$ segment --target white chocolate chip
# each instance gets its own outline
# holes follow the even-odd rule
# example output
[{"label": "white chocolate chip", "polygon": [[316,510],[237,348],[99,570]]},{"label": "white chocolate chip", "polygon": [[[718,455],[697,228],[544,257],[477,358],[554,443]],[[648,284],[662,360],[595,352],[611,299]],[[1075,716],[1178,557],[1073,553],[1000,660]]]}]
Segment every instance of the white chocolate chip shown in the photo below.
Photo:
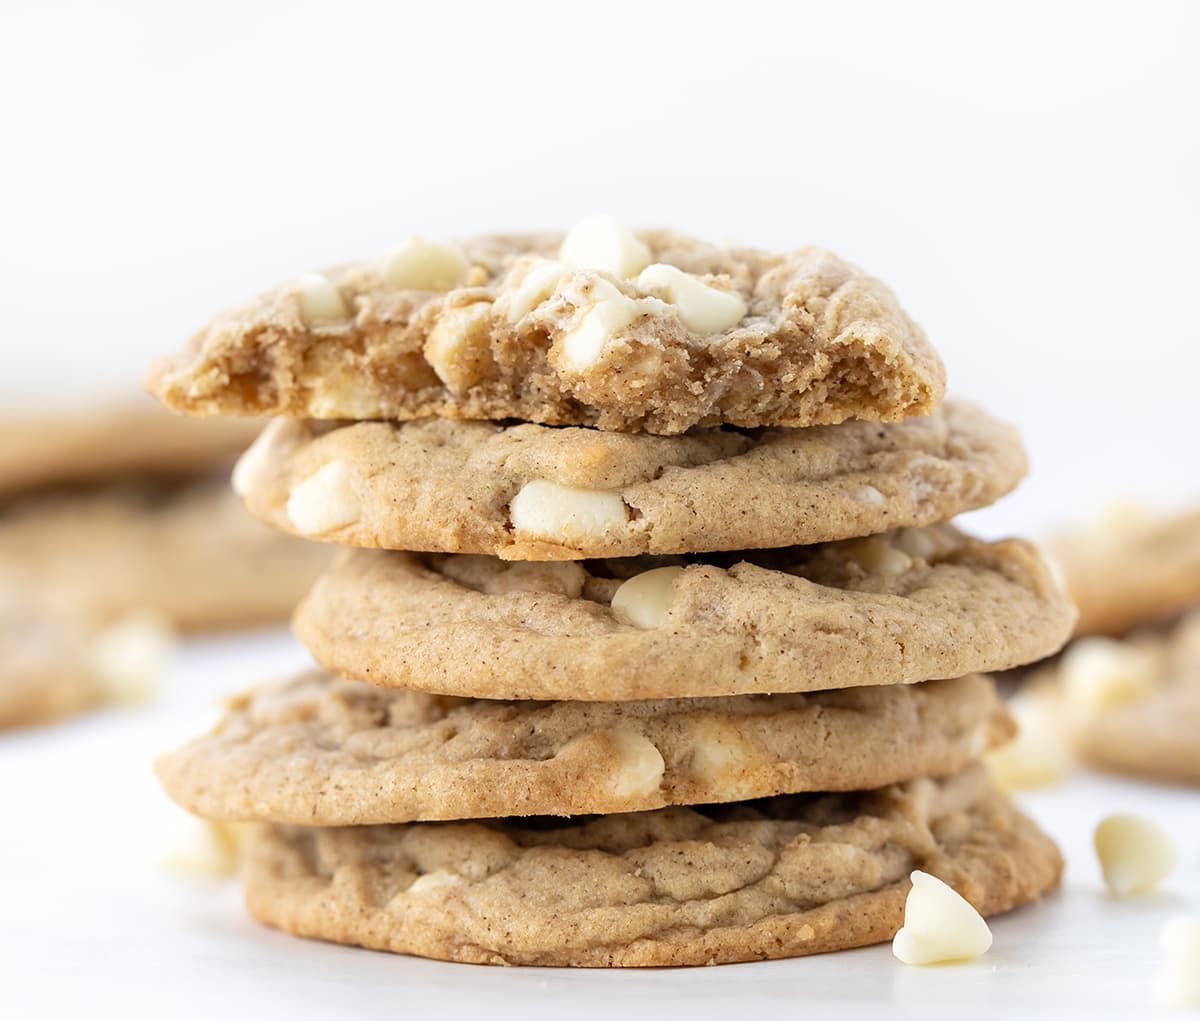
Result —
[{"label": "white chocolate chip", "polygon": [[384,282],[390,288],[436,291],[448,290],[463,283],[468,275],[469,264],[463,252],[453,244],[412,236],[405,240],[397,249],[382,260],[379,269]]},{"label": "white chocolate chip", "polygon": [[279,434],[290,427],[290,423],[285,419],[278,418],[271,421],[239,458],[232,472],[231,484],[234,491],[238,496],[246,496],[262,477],[266,476],[272,464],[272,449],[277,441]]},{"label": "white chocolate chip", "polygon": [[1108,816],[1097,825],[1094,835],[1094,845],[1109,892],[1116,898],[1150,893],[1174,869],[1177,849],[1169,835],[1153,821],[1131,813],[1117,813]]},{"label": "white chocolate chip", "polygon": [[572,322],[561,334],[562,352],[568,366],[576,370],[586,369],[599,359],[605,344],[642,316],[661,310],[663,304],[653,299],[632,300],[604,279],[594,279],[587,297]]},{"label": "white chocolate chip", "polygon": [[906,899],[904,925],[897,933],[893,942],[893,954],[905,964],[926,965],[973,959],[987,952],[992,944],[992,935],[986,922],[970,903],[940,879],[918,870],[911,873],[912,887]]},{"label": "white chocolate chip", "polygon": [[461,877],[455,873],[444,869],[437,869],[417,877],[405,892],[409,894],[417,894],[431,890],[451,886],[460,885],[462,881]]},{"label": "white chocolate chip", "polygon": [[444,310],[427,336],[424,348],[424,356],[443,383],[455,390],[463,390],[477,383],[484,375],[491,361],[489,341],[489,328],[491,320],[491,302],[482,301]]},{"label": "white chocolate chip", "polygon": [[1021,693],[1009,700],[1008,707],[1018,726],[1017,735],[1011,742],[987,753],[985,762],[994,780],[1008,790],[1048,786],[1062,782],[1072,767],[1072,757],[1068,741],[1060,722],[1058,708],[1054,699],[1039,694]]},{"label": "white chocolate chip", "polygon": [[652,629],[660,626],[673,604],[675,592],[674,584],[683,569],[677,566],[668,566],[643,572],[623,582],[612,595],[611,607],[614,617],[622,623],[645,629]]},{"label": "white chocolate chip", "polygon": [[746,315],[747,307],[739,295],[707,285],[697,277],[666,264],[659,263],[649,266],[639,274],[636,283],[640,290],[661,293],[669,303],[675,307],[680,319],[687,328],[695,333],[706,334],[723,332],[736,324]]},{"label": "white chocolate chip", "polygon": [[886,576],[898,576],[909,570],[913,564],[912,558],[906,553],[894,547],[884,540],[876,537],[870,537],[852,541],[848,548],[851,558],[866,571]]},{"label": "white chocolate chip", "polygon": [[627,278],[636,274],[649,264],[651,257],[649,248],[634,236],[628,228],[610,216],[597,216],[580,221],[567,234],[560,248],[559,259],[570,268],[599,270],[620,278]]},{"label": "white chocolate chip", "polygon": [[293,525],[304,535],[319,535],[355,522],[360,518],[361,506],[351,472],[344,462],[337,460],[328,463],[294,488],[287,502],[286,513]]},{"label": "white chocolate chip", "polygon": [[927,528],[905,527],[897,530],[894,541],[897,548],[915,559],[929,560],[938,551],[938,544],[934,536]]},{"label": "white chocolate chip", "polygon": [[303,322],[310,327],[326,326],[345,321],[350,318],[350,312],[338,289],[327,276],[317,273],[303,275],[298,282],[301,289],[299,294],[300,312]]},{"label": "white chocolate chip", "polygon": [[736,793],[738,775],[748,761],[747,751],[735,728],[726,725],[702,724],[695,730],[695,743],[688,760],[688,770],[699,779],[710,784],[720,784],[725,794]]},{"label": "white chocolate chip", "polygon": [[1160,943],[1164,952],[1164,959],[1154,978],[1153,994],[1155,1003],[1162,1006],[1178,1008],[1200,1008],[1200,917],[1180,917],[1168,921],[1160,933]]},{"label": "white chocolate chip", "polygon": [[175,644],[174,635],[166,619],[158,613],[132,613],[105,628],[94,638],[89,648],[89,662],[98,682],[105,702],[126,705],[151,702],[157,693],[159,681],[166,667]]},{"label": "white chocolate chip", "polygon": [[540,261],[531,264],[515,289],[507,296],[505,316],[510,323],[515,323],[548,298],[554,292],[562,278],[569,272],[568,267],[558,261]]},{"label": "white chocolate chip", "polygon": [[617,730],[610,733],[619,759],[618,769],[612,780],[611,789],[614,797],[623,798],[649,795],[659,789],[665,770],[665,763],[657,747],[646,737],[630,731]]},{"label": "white chocolate chip", "polygon": [[510,519],[514,529],[539,538],[570,543],[580,542],[600,537],[610,528],[618,528],[627,523],[628,515],[624,502],[617,492],[568,487],[544,480],[536,480],[525,484],[510,503]]},{"label": "white chocolate chip", "polygon": [[165,870],[180,875],[219,877],[231,876],[235,873],[242,828],[237,824],[210,822],[190,816],[182,816],[175,820],[160,858],[160,864]]},{"label": "white chocolate chip", "polygon": [[882,492],[875,487],[870,485],[863,485],[856,488],[851,495],[858,501],[873,506],[881,506],[885,504],[886,500]]},{"label": "white chocolate chip", "polygon": [[1064,697],[1068,707],[1078,718],[1089,719],[1118,705],[1145,698],[1154,688],[1153,662],[1146,652],[1112,639],[1091,637],[1076,640],[1063,655],[1060,668]]}]

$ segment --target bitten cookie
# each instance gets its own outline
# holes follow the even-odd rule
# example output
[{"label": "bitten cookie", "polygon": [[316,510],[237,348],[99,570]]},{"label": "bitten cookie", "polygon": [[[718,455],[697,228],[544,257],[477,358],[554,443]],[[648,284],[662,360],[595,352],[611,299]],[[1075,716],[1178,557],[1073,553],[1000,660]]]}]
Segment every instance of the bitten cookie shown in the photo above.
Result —
[{"label": "bitten cookie", "polygon": [[945,525],[817,546],[693,557],[515,564],[487,557],[352,550],[343,554],[301,604],[294,619],[295,631],[321,664],[341,674],[383,685],[486,698],[539,698],[607,701],[795,691],[914,682],[1016,666],[1055,652],[1069,636],[1075,613],[1035,548],[1017,540],[986,544]]},{"label": "bitten cookie", "polygon": [[397,952],[472,963],[597,967],[697,965],[800,956],[889,940],[901,926],[911,870],[919,869],[944,879],[986,916],[1035,900],[1058,884],[1063,861],[1052,841],[989,785],[982,768],[975,766],[945,780],[922,779],[868,793],[783,796],[762,801],[557,821],[546,819],[332,828],[252,827],[242,870],[248,908],[260,921],[296,934]]},{"label": "bitten cookie", "polygon": [[808,426],[857,419],[891,421],[932,411],[944,393],[944,368],[928,341],[884,285],[828,252],[811,246],[785,254],[716,246],[666,231],[631,232],[611,220],[581,223],[567,235],[490,236],[453,244],[413,238],[385,258],[301,277],[216,318],[178,355],[152,367],[147,387],[169,407],[195,414],[267,414],[304,418],[404,420],[430,416],[586,425],[614,430],[677,434],[697,425]]},{"label": "bitten cookie", "polygon": [[640,811],[669,805],[732,801],[800,791],[865,790],[922,776],[954,773],[1016,732],[989,679],[977,675],[922,684],[800,694],[616,703],[463,700],[339,679],[319,670],[236,698],[214,731],[159,759],[156,770],[168,792],[182,807],[213,820],[338,825],[533,815],[570,815]]},{"label": "bitten cookie", "polygon": [[706,430],[679,437],[618,434],[594,430],[431,419],[408,423],[370,422],[331,427],[311,421],[276,420],[244,456],[234,474],[235,485],[259,519],[290,533],[350,545],[439,552],[488,553],[505,559],[546,560],[763,548],[820,542],[946,520],[963,511],[990,504],[1016,485],[1026,470],[1026,458],[1015,431],[968,404],[948,403],[927,417],[889,424],[854,422],[810,429]]}]

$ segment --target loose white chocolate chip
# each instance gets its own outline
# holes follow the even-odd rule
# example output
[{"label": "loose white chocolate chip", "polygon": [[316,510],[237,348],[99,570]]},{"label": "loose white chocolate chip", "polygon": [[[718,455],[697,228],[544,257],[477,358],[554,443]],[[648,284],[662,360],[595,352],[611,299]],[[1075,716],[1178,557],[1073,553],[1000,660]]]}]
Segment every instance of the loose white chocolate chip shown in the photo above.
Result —
[{"label": "loose white chocolate chip", "polygon": [[286,419],[277,418],[271,421],[239,458],[234,467],[231,480],[233,490],[239,496],[246,496],[259,480],[267,474],[272,464],[271,448],[275,445],[280,432],[290,427]]},{"label": "loose white chocolate chip", "polygon": [[668,566],[643,572],[624,582],[614,592],[611,602],[612,613],[619,622],[643,629],[652,629],[660,626],[672,606],[675,594],[674,583],[684,569],[677,566]]},{"label": "loose white chocolate chip", "polygon": [[936,538],[927,528],[905,527],[897,530],[894,541],[897,548],[915,559],[929,560],[938,551],[938,544]]},{"label": "loose white chocolate chip", "polygon": [[301,318],[306,325],[312,327],[326,326],[345,321],[350,318],[350,312],[337,287],[325,275],[314,273],[302,276],[298,282],[301,288],[299,296]]},{"label": "loose white chocolate chip", "polygon": [[893,941],[893,954],[905,964],[926,965],[973,959],[985,953],[992,946],[992,935],[986,922],[970,903],[944,882],[936,877],[918,870],[911,873],[912,887],[906,899],[904,925],[897,933]]},{"label": "loose white chocolate chip", "polygon": [[683,324],[691,331],[702,334],[723,332],[736,324],[746,315],[747,307],[739,295],[707,285],[697,277],[666,264],[659,263],[649,266],[640,273],[635,284],[641,291],[654,291],[663,294],[667,302],[674,306]]},{"label": "loose white chocolate chip", "polygon": [[416,894],[431,890],[460,884],[462,880],[460,876],[450,871],[442,869],[437,869],[417,877],[405,892],[409,894]]},{"label": "loose white chocolate chip", "polygon": [[1108,816],[1097,825],[1094,835],[1094,845],[1108,891],[1116,898],[1150,893],[1174,868],[1176,861],[1176,848],[1170,837],[1157,823],[1132,813],[1116,813]]},{"label": "loose white chocolate chip", "polygon": [[491,359],[489,344],[489,326],[491,319],[491,302],[481,301],[443,311],[427,337],[424,348],[424,356],[442,382],[456,390],[466,389],[479,381],[484,374]]},{"label": "loose white chocolate chip", "polygon": [[617,730],[609,734],[616,748],[619,761],[618,769],[612,780],[611,789],[615,797],[622,798],[650,795],[659,789],[665,770],[665,763],[657,747],[647,738],[634,732]]},{"label": "loose white chocolate chip", "polygon": [[609,528],[617,528],[627,523],[628,515],[624,502],[617,492],[568,487],[544,480],[536,480],[526,484],[510,503],[510,520],[514,529],[539,538],[570,543],[601,537]]},{"label": "loose white chocolate chip", "polygon": [[912,567],[913,561],[908,554],[877,537],[870,537],[853,541],[849,548],[850,557],[866,571],[887,576],[897,576],[903,574]]},{"label": "loose white chocolate chip", "polygon": [[563,263],[555,261],[544,261],[531,265],[515,289],[507,296],[506,318],[510,323],[518,321],[549,297],[556,289],[560,281],[570,270]]},{"label": "loose white chocolate chip", "polygon": [[649,248],[634,236],[628,228],[610,216],[597,216],[580,221],[566,235],[559,252],[559,259],[569,267],[575,269],[596,269],[623,279],[635,275],[650,263],[651,256]]},{"label": "loose white chocolate chip", "polygon": [[619,289],[602,279],[594,279],[586,303],[582,307],[571,325],[564,330],[561,337],[562,351],[568,366],[577,370],[586,369],[598,360],[606,343],[642,316],[660,309],[663,305],[653,299],[634,300],[625,296]]},{"label": "loose white chocolate chip", "polygon": [[1009,701],[1009,709],[1018,726],[1017,735],[1011,742],[987,753],[985,762],[994,780],[1008,790],[1048,786],[1062,782],[1072,767],[1072,757],[1068,741],[1061,725],[1055,701],[1051,698],[1035,694],[1019,694]]},{"label": "loose white chocolate chip", "polygon": [[453,244],[412,236],[407,239],[393,252],[382,260],[379,269],[384,282],[390,288],[436,291],[448,290],[463,283],[468,275],[469,264],[463,252]]},{"label": "loose white chocolate chip", "polygon": [[863,485],[856,488],[853,492],[853,497],[860,502],[873,506],[882,506],[886,501],[885,497],[876,487],[869,485]]},{"label": "loose white chocolate chip", "polygon": [[239,825],[205,821],[189,815],[176,820],[160,859],[161,866],[173,874],[224,878],[233,875],[236,869],[241,834]]},{"label": "loose white chocolate chip", "polygon": [[150,702],[157,693],[159,681],[168,662],[176,640],[167,620],[158,613],[135,613],[120,619],[103,630],[94,638],[89,649],[91,667],[98,681],[104,701],[113,704],[131,705]]},{"label": "loose white chocolate chip", "polygon": [[1060,668],[1064,696],[1069,710],[1085,719],[1099,715],[1116,706],[1146,697],[1154,688],[1153,662],[1143,651],[1112,639],[1092,637],[1080,639],[1073,643],[1063,655]]},{"label": "loose white chocolate chip", "polygon": [[304,535],[319,535],[355,522],[361,515],[361,505],[356,491],[352,474],[344,462],[336,460],[328,463],[293,489],[286,506],[287,516],[294,526]]},{"label": "loose white chocolate chip", "polygon": [[1160,933],[1160,943],[1164,952],[1164,961],[1155,975],[1153,988],[1154,1000],[1160,1006],[1180,1008],[1200,1008],[1200,917],[1180,917],[1168,921]]}]

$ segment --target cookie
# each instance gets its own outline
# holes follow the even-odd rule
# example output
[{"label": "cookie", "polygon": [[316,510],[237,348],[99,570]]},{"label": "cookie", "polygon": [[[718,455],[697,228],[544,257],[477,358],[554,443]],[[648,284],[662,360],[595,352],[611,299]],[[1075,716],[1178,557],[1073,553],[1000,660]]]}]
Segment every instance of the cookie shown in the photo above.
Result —
[{"label": "cookie", "polygon": [[582,226],[568,235],[487,236],[452,245],[414,238],[382,260],[346,266],[292,281],[218,317],[198,333],[180,354],[152,367],[146,386],[170,408],[194,414],[278,415],[299,418],[407,420],[429,416],[595,426],[607,430],[676,434],[700,425],[813,426],[851,419],[890,421],[931,412],[944,393],[944,369],[934,349],[883,284],[825,250],[810,247],[779,255],[747,248],[722,248],[666,231],[630,232],[610,222]]},{"label": "cookie", "polygon": [[67,593],[101,625],[137,610],[156,610],[184,630],[200,630],[247,626],[285,621],[297,601],[328,561],[328,549],[275,534],[246,513],[224,480],[182,484],[132,483],[27,496],[0,509],[0,572],[32,599],[39,593]]},{"label": "cookie", "polygon": [[1058,540],[1049,547],[1061,567],[1070,592],[1079,609],[1078,634],[1121,635],[1141,624],[1167,618],[1200,603],[1200,510],[1167,517],[1136,511],[1126,512]]},{"label": "cookie", "polygon": [[631,812],[671,805],[731,801],[799,791],[862,790],[923,776],[953,773],[1016,732],[989,679],[977,675],[922,684],[786,695],[611,703],[464,700],[343,680],[317,670],[236,698],[213,732],[158,760],[157,771],[171,797],[190,812],[221,821],[260,821],[330,826],[490,817]]},{"label": "cookie", "polygon": [[552,560],[762,548],[812,543],[876,533],[894,526],[929,524],[993,502],[1016,485],[1026,470],[1025,454],[1015,431],[968,404],[948,403],[926,418],[888,424],[852,422],[803,430],[708,430],[677,437],[604,433],[595,430],[428,419],[409,423],[367,422],[330,428],[312,421],[276,420],[244,456],[233,476],[251,511],[274,528],[348,545],[440,552],[485,553],[516,560]]},{"label": "cookie", "polygon": [[471,963],[596,967],[640,967],[715,964],[812,954],[888,941],[902,924],[910,873],[917,868],[947,881],[986,916],[1038,899],[1058,884],[1063,862],[1053,842],[994,789],[978,765],[943,780],[922,779],[866,793],[800,795],[702,808],[681,807],[573,820],[533,819],[329,828],[253,826],[242,868],[248,910],[260,921],[291,933],[389,951]]},{"label": "cookie", "polygon": [[203,473],[233,457],[252,441],[257,430],[254,423],[235,420],[201,423],[169,414],[145,399],[84,412],[0,412],[0,497],[47,485],[105,480],[118,476],[188,477]]},{"label": "cookie", "polygon": [[605,701],[801,691],[914,682],[1010,667],[1056,652],[1071,632],[1074,611],[1035,548],[1017,539],[987,544],[942,524],[831,544],[760,552],[577,562],[511,563],[483,556],[348,550],[303,600],[293,621],[296,633],[325,668],[376,684],[484,698],[571,699]]}]

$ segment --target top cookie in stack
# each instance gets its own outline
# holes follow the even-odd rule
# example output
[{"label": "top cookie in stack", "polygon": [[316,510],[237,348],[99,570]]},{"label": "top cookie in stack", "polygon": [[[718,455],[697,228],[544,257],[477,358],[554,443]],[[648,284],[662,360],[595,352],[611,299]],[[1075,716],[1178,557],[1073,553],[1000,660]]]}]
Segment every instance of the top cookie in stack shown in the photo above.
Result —
[{"label": "top cookie in stack", "polygon": [[457,960],[582,965],[704,963],[801,954],[877,941],[896,932],[912,868],[938,873],[985,913],[1036,898],[1058,880],[1057,849],[988,785],[976,759],[1012,731],[988,681],[972,674],[1026,663],[1058,649],[1070,631],[1073,610],[1034,548],[1022,541],[979,542],[944,522],[1006,494],[1026,471],[1016,432],[969,405],[943,402],[944,370],[925,338],[883,285],[820,249],[781,255],[716,247],[666,232],[634,233],[600,218],[560,236],[489,237],[456,245],[413,239],[386,259],[303,278],[221,317],[151,376],[151,387],[169,406],[193,413],[281,414],[240,461],[233,482],[255,515],[286,531],[350,547],[307,597],[295,616],[297,633],[327,670],[240,700],[212,734],[161,760],[160,774],[175,800],[208,818],[259,822],[244,864],[249,903],[259,918],[298,933]]}]

